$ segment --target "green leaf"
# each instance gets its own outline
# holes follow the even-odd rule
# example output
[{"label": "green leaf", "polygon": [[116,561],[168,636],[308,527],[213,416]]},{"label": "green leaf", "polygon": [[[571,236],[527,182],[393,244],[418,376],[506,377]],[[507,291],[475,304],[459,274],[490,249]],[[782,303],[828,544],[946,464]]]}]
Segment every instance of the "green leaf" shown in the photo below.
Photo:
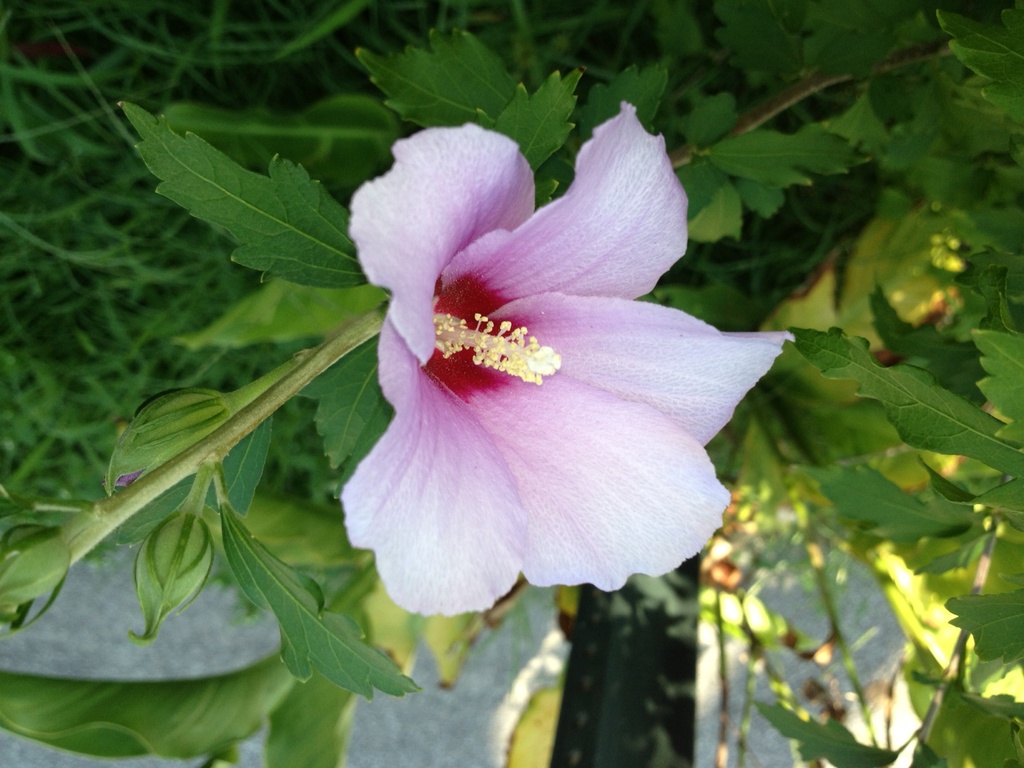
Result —
[{"label": "green leaf", "polygon": [[305,389],[304,394],[320,399],[316,415],[317,430],[324,438],[325,450],[333,466],[339,466],[348,459],[345,476],[350,475],[356,464],[366,455],[386,429],[393,415],[393,409],[383,396],[377,378],[377,338],[375,337],[354,350],[321,375]]},{"label": "green leaf", "polygon": [[374,687],[394,696],[418,690],[414,682],[404,675],[384,653],[364,643],[359,627],[347,616],[323,611],[321,594],[316,584],[276,558],[249,534],[238,515],[228,508],[221,513],[223,542],[229,564],[243,591],[256,604],[274,613],[280,625],[283,658],[289,669],[300,680],[309,679],[315,669],[336,685],[372,699]]},{"label": "green leaf", "polygon": [[602,83],[595,84],[588,92],[585,106],[581,108],[579,115],[579,134],[584,139],[589,138],[596,126],[618,114],[621,108],[621,102],[625,101],[635,106],[637,110],[637,117],[644,126],[650,129],[660,104],[661,98],[667,84],[667,69],[656,64],[641,69],[632,65],[619,74],[606,85]]},{"label": "green leaf", "polygon": [[119,545],[128,545],[141,542],[158,523],[167,517],[184,503],[193,485],[194,477],[190,476],[179,482],[122,524],[117,530],[114,541]]},{"label": "green leaf", "polygon": [[948,768],[948,761],[938,755],[926,744],[919,741],[915,748],[913,755],[913,760],[910,768]]},{"label": "green leaf", "polygon": [[860,160],[847,142],[816,124],[807,124],[795,134],[784,134],[766,129],[761,129],[724,139],[708,149],[707,156],[714,164],[727,173],[759,182],[769,187],[783,188],[795,184],[811,185],[810,173],[831,174],[843,173]]},{"label": "green leaf", "polygon": [[[1014,748],[1010,738],[1011,732],[1005,717],[995,715],[963,699],[964,693],[960,685],[949,685],[928,741],[935,751],[946,759],[949,765],[958,768],[966,766],[1001,768],[1005,765],[1004,760],[1014,756]],[[924,761],[921,768],[934,768],[934,764]],[[921,691],[931,697],[932,690]]]},{"label": "green leaf", "polygon": [[1024,512],[1024,480],[1016,479],[999,485],[979,495],[974,499],[974,503],[1020,512]]},{"label": "green leaf", "polygon": [[968,493],[946,480],[929,468],[927,468],[930,475],[933,488],[945,498],[956,503],[972,506],[976,504],[995,509],[1012,525],[1018,529],[1024,531],[1024,480],[1016,479],[998,485],[976,496]]},{"label": "green leaf", "polygon": [[224,481],[227,487],[228,499],[233,509],[240,514],[245,515],[253,500],[262,473],[269,449],[271,437],[271,420],[267,419],[252,432],[245,437],[228,453],[223,462]]},{"label": "green leaf", "polygon": [[654,287],[653,294],[660,303],[683,311],[709,323],[722,331],[746,331],[758,325],[770,308],[766,301],[750,297],[729,283],[708,283],[699,287],[672,283]]},{"label": "green leaf", "polygon": [[351,728],[356,699],[351,693],[335,686],[323,676],[314,674],[307,682],[296,682],[286,698],[271,714],[263,759],[264,768],[338,768],[344,764],[344,759]]},{"label": "green leaf", "polygon": [[833,27],[817,29],[805,42],[805,59],[808,65],[828,74],[850,75],[865,77],[871,73],[872,66],[883,59],[892,45],[893,35],[875,32],[860,32]]},{"label": "green leaf", "polygon": [[946,604],[946,608],[957,616],[950,623],[973,634],[977,656],[985,661],[1002,659],[1004,663],[1011,664],[1024,658],[1024,589],[1012,592],[993,595],[967,595],[950,599]]},{"label": "green leaf", "polygon": [[819,483],[823,494],[830,499],[841,517],[861,523],[866,531],[872,535],[898,542],[912,542],[924,537],[937,537],[953,535],[970,527],[973,517],[971,510],[942,503],[924,504],[891,482],[878,472],[867,467],[837,467],[807,468],[806,472]]},{"label": "green leaf", "polygon": [[225,227],[241,244],[231,256],[236,262],[293,282],[325,287],[344,287],[365,282],[347,234],[348,216],[346,210],[300,167],[276,157],[270,164],[270,177],[247,171],[195,135],[181,137],[169,129],[164,119],[157,119],[135,105],[125,103],[123,109],[143,140],[137,148],[152,173],[162,181],[156,191],[186,208],[195,217]]},{"label": "green leaf", "polygon": [[804,720],[779,704],[771,706],[761,703],[756,703],[760,713],[784,736],[795,741],[802,758],[807,761],[824,758],[838,768],[872,768],[889,765],[900,753],[860,744],[848,730],[837,721],[832,719],[823,724]]},{"label": "green leaf", "polygon": [[831,119],[825,127],[831,132],[840,136],[868,152],[877,153],[881,150],[888,138],[888,134],[885,124],[878,116],[873,108],[869,94],[864,92],[849,109],[838,117]]},{"label": "green leaf", "polygon": [[1008,113],[1014,120],[1024,122],[1024,8],[1004,9],[1000,15],[1004,26],[983,24],[949,11],[938,11],[938,19],[943,29],[954,38],[949,47],[960,61],[975,72],[992,80],[992,84],[982,89],[985,97]]},{"label": "green leaf", "polygon": [[690,239],[701,242],[715,242],[725,237],[740,238],[742,227],[742,204],[740,196],[733,184],[726,182],[716,191],[707,205],[691,218],[688,225]]},{"label": "green leaf", "polygon": [[930,373],[904,364],[884,369],[873,358],[864,339],[845,337],[839,328],[826,332],[797,328],[794,332],[797,349],[829,378],[849,378],[858,381],[860,395],[882,401],[889,419],[904,441],[913,447],[945,454],[969,456],[1012,476],[1024,476],[1024,454],[1001,440],[995,435],[1004,424],[962,398],[938,386]]},{"label": "green leaf", "polygon": [[337,94],[321,100],[301,112],[293,114],[273,114],[262,108],[231,110],[209,105],[184,102],[172,103],[165,108],[164,115],[170,129],[180,135],[191,131],[245,167],[263,169],[276,154],[301,165],[311,174],[323,180],[353,187],[370,177],[388,163],[391,146],[398,137],[398,123],[393,112],[385,107],[379,99],[357,94]]},{"label": "green leaf", "polygon": [[958,277],[958,282],[971,287],[984,301],[987,310],[985,317],[980,320],[978,324],[981,329],[1005,332],[1011,332],[1016,327],[1008,301],[1009,287],[1011,276],[1007,266],[996,263],[991,263],[980,266],[987,254],[982,254],[980,259],[972,258],[972,262],[979,262]]},{"label": "green leaf", "polygon": [[936,557],[924,565],[915,569],[916,574],[932,573],[936,574],[945,573],[951,570],[965,568],[978,561],[985,547],[987,541],[987,537],[980,537],[970,541],[953,551],[944,555]]},{"label": "green leaf", "polygon": [[676,174],[683,186],[688,198],[688,216],[691,221],[698,214],[711,203],[720,189],[729,183],[729,176],[703,158],[699,157],[687,164],[676,170]]},{"label": "green leaf", "polygon": [[12,732],[57,748],[98,757],[115,758],[150,755],[182,759],[199,757],[232,745],[257,731],[266,716],[286,694],[295,681],[278,659],[273,657],[228,674],[196,679],[125,682],[68,679],[0,671],[0,726]]},{"label": "green leaf", "polygon": [[983,374],[975,346],[969,342],[962,341],[940,334],[935,326],[927,324],[917,327],[903,321],[888,301],[880,287],[876,286],[869,300],[875,327],[887,348],[896,354],[909,358],[909,362],[929,370],[944,386],[962,397],[979,403],[983,401],[976,384]]},{"label": "green leaf", "polygon": [[799,29],[802,22],[798,9],[792,14],[787,14],[787,3],[773,3],[768,0],[717,0],[714,5],[714,11],[724,25],[714,33],[718,41],[732,52],[732,63],[738,67],[755,71],[764,71],[785,74],[798,72],[803,66],[800,39],[794,32]]},{"label": "green leaf", "polygon": [[780,209],[785,201],[784,192],[780,189],[766,186],[750,179],[739,178],[735,180],[735,186],[744,205],[755,212],[763,218],[770,218]]},{"label": "green leaf", "polygon": [[330,289],[299,285],[281,280],[270,280],[232,306],[216,320],[201,330],[174,339],[191,350],[211,347],[232,349],[265,342],[282,342],[313,337],[322,337],[348,319],[367,312],[384,301],[385,291],[375,286],[366,285],[342,289]]},{"label": "green leaf", "polygon": [[718,93],[698,101],[684,121],[682,130],[689,144],[698,147],[708,146],[725,137],[737,122],[736,100],[731,93]]},{"label": "green leaf", "polygon": [[245,520],[247,529],[277,557],[291,564],[314,567],[320,569],[351,563],[358,555],[348,542],[339,503],[306,501],[293,497],[280,497],[260,492],[255,496]]},{"label": "green leaf", "polygon": [[1024,702],[1016,700],[1012,696],[1004,694],[987,697],[976,694],[961,692],[961,698],[971,704],[990,714],[1008,719],[1024,720]]},{"label": "green leaf", "polygon": [[360,48],[355,54],[369,72],[372,80],[389,98],[386,103],[403,118],[423,126],[451,126],[478,121],[480,112],[495,121],[515,94],[516,83],[507,72],[500,58],[475,37],[465,32],[455,31],[448,35],[433,30],[430,35],[431,51],[410,47],[402,53],[382,56]]},{"label": "green leaf", "polygon": [[949,501],[959,504],[966,504],[973,505],[975,496],[956,485],[930,467],[925,462],[921,461],[920,464],[928,474],[932,489],[943,498]]},{"label": "green leaf", "polygon": [[493,129],[516,140],[533,170],[537,169],[550,155],[563,146],[574,124],[569,121],[576,104],[575,88],[582,75],[582,69],[575,69],[564,78],[557,72],[551,74],[534,94],[530,95],[522,85],[518,86],[514,97],[497,118]]},{"label": "green leaf", "polygon": [[974,330],[973,335],[974,342],[982,353],[981,365],[990,375],[979,382],[978,386],[1002,415],[1013,422],[999,430],[999,437],[1024,443],[1024,336],[1017,333],[1006,333],[988,330]]}]

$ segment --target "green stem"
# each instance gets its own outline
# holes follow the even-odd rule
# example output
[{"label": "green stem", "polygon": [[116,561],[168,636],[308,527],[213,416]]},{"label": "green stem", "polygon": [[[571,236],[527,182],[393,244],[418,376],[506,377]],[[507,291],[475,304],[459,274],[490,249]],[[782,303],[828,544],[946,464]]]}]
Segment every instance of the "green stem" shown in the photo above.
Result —
[{"label": "green stem", "polygon": [[71,563],[77,562],[119,526],[183,479],[195,473],[204,463],[221,461],[235,445],[320,374],[342,357],[378,333],[384,317],[379,309],[349,321],[335,337],[312,349],[298,353],[293,360],[230,396],[234,397],[243,392],[255,397],[212,433],[144,476],[123,491],[95,502],[87,509],[77,514],[63,526],[63,532],[71,553]]}]

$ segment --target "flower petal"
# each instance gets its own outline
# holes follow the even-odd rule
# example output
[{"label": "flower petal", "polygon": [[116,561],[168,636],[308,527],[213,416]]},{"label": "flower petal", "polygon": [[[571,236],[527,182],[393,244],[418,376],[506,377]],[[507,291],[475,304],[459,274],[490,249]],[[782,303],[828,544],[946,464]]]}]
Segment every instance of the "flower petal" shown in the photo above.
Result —
[{"label": "flower petal", "polygon": [[390,325],[386,323],[380,338],[381,384],[397,415],[383,437],[359,466],[341,493],[350,540],[354,545],[375,550],[377,567],[390,596],[403,607],[416,612],[452,614],[488,608],[513,585],[521,568],[525,536],[525,518],[511,475],[490,438],[462,401],[434,386]]},{"label": "flower petal", "polygon": [[535,202],[532,172],[514,140],[470,124],[455,128],[427,129],[394,144],[395,163],[388,173],[360,187],[352,198],[350,234],[357,246],[360,262],[370,282],[393,291],[389,317],[421,363],[429,358],[435,345],[432,313],[435,284],[440,273],[456,253],[483,234],[496,229],[512,229],[530,217]]},{"label": "flower petal", "polygon": [[730,419],[737,404],[771,366],[790,334],[781,332],[749,333],[725,333],[683,312],[651,303],[609,298],[544,294],[512,302],[493,314],[495,320],[508,316],[527,326],[531,335],[563,356],[559,376],[569,376],[627,399],[646,403],[664,413],[705,445]]},{"label": "flower petal", "polygon": [[516,298],[548,291],[633,298],[648,292],[664,272],[686,252],[686,197],[665,152],[664,139],[647,133],[635,116],[635,107],[624,103],[620,114],[595,129],[593,138],[584,144],[577,158],[575,179],[563,197],[543,207],[513,233],[495,232],[473,244],[453,261],[445,273],[446,282],[469,274],[503,297]]},{"label": "flower petal", "polygon": [[473,397],[469,404],[490,433],[515,477],[528,520],[523,574],[535,585],[592,583],[604,590],[617,589],[632,573],[663,574],[700,550],[721,523],[721,516],[730,499],[728,491],[716,480],[713,466],[700,444],[666,417],[644,404],[626,401],[557,373],[525,396],[514,388],[491,389]]}]

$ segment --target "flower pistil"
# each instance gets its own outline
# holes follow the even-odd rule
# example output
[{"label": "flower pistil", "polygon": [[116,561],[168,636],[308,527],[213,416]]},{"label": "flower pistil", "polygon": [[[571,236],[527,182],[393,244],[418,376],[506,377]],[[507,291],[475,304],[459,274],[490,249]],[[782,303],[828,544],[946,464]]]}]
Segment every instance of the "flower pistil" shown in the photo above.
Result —
[{"label": "flower pistil", "polygon": [[524,326],[513,329],[511,321],[501,321],[495,333],[496,324],[486,316],[479,313],[474,314],[475,327],[471,328],[466,320],[447,313],[434,315],[436,337],[435,346],[445,359],[464,350],[473,350],[473,363],[509,374],[529,383],[543,384],[543,377],[553,375],[561,367],[561,356],[551,347],[541,345],[535,336],[528,336],[528,329]]}]

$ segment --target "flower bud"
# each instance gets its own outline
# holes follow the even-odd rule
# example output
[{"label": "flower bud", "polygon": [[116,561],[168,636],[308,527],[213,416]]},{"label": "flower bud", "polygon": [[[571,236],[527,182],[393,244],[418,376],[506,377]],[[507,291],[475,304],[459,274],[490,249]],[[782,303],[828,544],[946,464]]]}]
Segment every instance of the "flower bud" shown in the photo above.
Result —
[{"label": "flower bud", "polygon": [[141,636],[130,631],[130,638],[141,644],[147,644],[154,639],[163,620],[175,609],[182,610],[198,595],[207,580],[213,561],[213,545],[208,525],[190,512],[167,519],[151,532],[144,541],[136,558],[134,570],[135,588],[145,622],[145,630]]},{"label": "flower bud", "polygon": [[52,591],[59,586],[66,575],[70,564],[70,552],[60,529],[33,525],[21,525],[8,530],[0,540],[0,620],[9,621],[16,619],[18,607]]},{"label": "flower bud", "polygon": [[164,463],[217,429],[231,414],[222,394],[210,389],[189,388],[174,390],[160,394],[143,404],[120,437],[112,454],[104,483],[107,493],[112,494],[115,488],[129,485],[143,473]]}]

